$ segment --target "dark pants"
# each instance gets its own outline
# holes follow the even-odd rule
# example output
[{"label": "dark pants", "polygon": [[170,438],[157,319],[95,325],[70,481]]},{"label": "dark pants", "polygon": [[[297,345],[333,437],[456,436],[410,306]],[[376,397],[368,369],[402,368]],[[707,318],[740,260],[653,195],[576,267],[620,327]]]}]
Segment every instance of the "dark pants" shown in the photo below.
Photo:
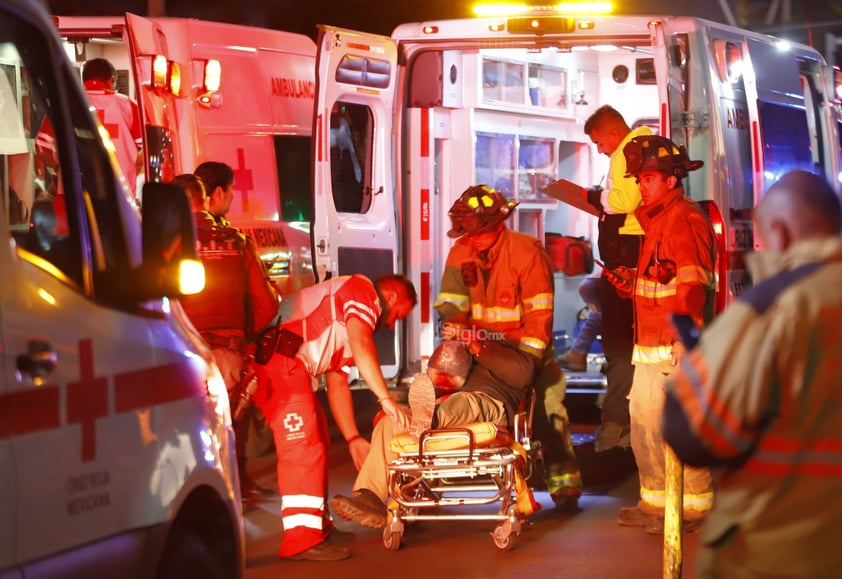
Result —
[{"label": "dark pants", "polygon": [[[602,409],[602,425],[612,423],[625,427],[630,424],[628,395],[633,381],[634,367],[631,362],[634,336],[633,331],[634,313],[632,299],[621,298],[606,277],[601,277],[599,289],[602,312],[602,343],[606,361],[607,390]],[[611,269],[621,264],[633,269],[637,264],[637,257],[642,238],[637,236],[617,236],[620,240],[617,256],[605,261]]]}]

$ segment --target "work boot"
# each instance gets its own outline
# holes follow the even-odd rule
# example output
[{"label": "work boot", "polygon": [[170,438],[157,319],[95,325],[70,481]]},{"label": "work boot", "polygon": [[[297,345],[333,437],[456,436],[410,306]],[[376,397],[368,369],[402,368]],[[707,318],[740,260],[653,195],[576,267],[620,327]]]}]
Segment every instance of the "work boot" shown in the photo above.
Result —
[{"label": "work boot", "polygon": [[588,364],[587,363],[587,354],[584,354],[572,349],[571,349],[558,357],[558,362],[561,367],[572,371],[583,372],[587,371]]},{"label": "work boot", "polygon": [[622,449],[629,448],[631,444],[630,439],[630,427],[621,425],[616,423],[607,423],[598,427],[595,434],[594,447],[594,452],[601,452],[609,450],[613,448],[620,448]]},{"label": "work boot", "polygon": [[333,512],[346,520],[353,521],[367,528],[378,529],[386,527],[387,509],[381,500],[369,489],[362,488],[354,491],[354,497],[350,498],[339,494],[330,500],[330,507]]},{"label": "work boot", "polygon": [[314,546],[304,551],[288,557],[282,557],[291,560],[324,561],[333,561],[346,559],[350,557],[350,552],[346,547],[330,544],[326,541]]},{"label": "work boot", "polygon": [[436,401],[435,388],[430,377],[425,374],[420,374],[415,377],[410,385],[408,395],[408,401],[411,411],[411,422],[409,432],[413,439],[417,441],[423,432],[430,429],[432,425]]},{"label": "work boot", "polygon": [[645,528],[654,527],[660,522],[661,528],[661,533],[663,533],[663,516],[651,515],[642,512],[638,506],[632,507],[624,507],[619,510],[617,519],[617,523],[621,526],[626,526],[641,527]]}]

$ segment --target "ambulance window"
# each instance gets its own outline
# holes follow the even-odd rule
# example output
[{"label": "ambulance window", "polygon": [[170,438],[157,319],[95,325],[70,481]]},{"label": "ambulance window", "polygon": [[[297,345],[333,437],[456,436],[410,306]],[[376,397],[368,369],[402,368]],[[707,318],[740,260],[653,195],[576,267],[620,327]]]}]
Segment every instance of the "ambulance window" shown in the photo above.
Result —
[{"label": "ambulance window", "polygon": [[281,220],[285,222],[312,222],[312,215],[310,193],[310,173],[301,169],[310,165],[311,145],[311,137],[295,136],[276,136],[274,140],[276,162],[280,193]]},{"label": "ambulance window", "polygon": [[[0,110],[0,175],[6,207],[17,206],[17,215],[5,211],[18,247],[26,252],[20,254],[43,265],[45,261],[54,266],[44,268],[59,275],[55,268],[79,287],[93,289],[97,274],[101,271],[131,267],[122,226],[123,219],[118,210],[119,182],[104,148],[87,101],[64,87],[75,79],[62,77],[68,69],[56,67],[51,54],[33,40],[41,37],[39,32],[10,26],[8,22],[0,21],[0,63],[4,67],[0,79],[0,96],[4,105]],[[13,203],[12,189],[23,204]]]},{"label": "ambulance window", "polygon": [[555,180],[555,170],[556,164],[554,156],[555,140],[546,138],[520,137],[518,145],[518,200],[531,200],[548,199],[541,191],[546,185]]},{"label": "ambulance window", "polygon": [[778,179],[785,173],[794,169],[802,169],[810,171],[814,168],[810,144],[810,137],[804,110],[799,108],[787,106],[766,101],[759,101],[758,105],[762,135],[764,162],[764,170],[766,177],[770,182]]},{"label": "ambulance window", "polygon": [[48,80],[32,76],[17,48],[25,51],[30,60],[42,56],[32,49],[12,42],[6,43],[0,41],[0,101],[4,106],[0,108],[0,181],[4,202],[4,214],[17,247],[46,261],[72,280],[81,283],[80,261],[71,238],[61,174],[60,153],[49,110]]},{"label": "ambulance window", "polygon": [[371,169],[370,161],[373,142],[373,115],[370,109],[365,105],[337,101],[334,105],[330,120],[330,157],[332,190],[334,203],[337,211],[351,213],[364,213],[368,211],[372,202]]},{"label": "ambulance window", "polygon": [[515,135],[477,132],[475,151],[476,155],[475,168],[476,182],[488,185],[499,191],[511,199],[516,195],[514,179],[515,173]]}]

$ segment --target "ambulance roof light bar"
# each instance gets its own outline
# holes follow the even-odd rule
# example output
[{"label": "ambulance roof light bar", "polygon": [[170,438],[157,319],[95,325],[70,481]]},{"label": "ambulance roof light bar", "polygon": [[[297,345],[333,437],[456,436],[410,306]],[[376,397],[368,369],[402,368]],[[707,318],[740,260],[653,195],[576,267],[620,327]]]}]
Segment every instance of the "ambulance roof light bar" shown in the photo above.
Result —
[{"label": "ambulance roof light bar", "polygon": [[473,7],[473,13],[479,17],[503,17],[526,16],[549,16],[556,15],[561,16],[607,14],[613,11],[612,1],[586,1],[580,2],[570,1],[549,5],[535,5],[523,3],[506,3],[478,4]]}]

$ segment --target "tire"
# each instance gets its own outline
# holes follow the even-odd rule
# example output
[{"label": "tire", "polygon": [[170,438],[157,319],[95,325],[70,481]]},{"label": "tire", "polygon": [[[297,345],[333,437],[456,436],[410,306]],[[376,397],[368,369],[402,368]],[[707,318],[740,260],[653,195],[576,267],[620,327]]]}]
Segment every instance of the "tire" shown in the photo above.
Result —
[{"label": "tire", "polygon": [[219,564],[216,560],[208,547],[196,533],[185,529],[173,528],[170,533],[156,576],[157,579],[225,579]]},{"label": "tire", "polygon": [[396,551],[400,548],[401,542],[401,533],[395,531],[391,531],[388,526],[384,529],[383,536],[383,543],[385,548],[390,551]]},{"label": "tire", "polygon": [[501,550],[506,551],[510,550],[515,544],[517,535],[511,532],[511,529],[507,529],[503,524],[497,526],[491,534],[496,547]]}]

